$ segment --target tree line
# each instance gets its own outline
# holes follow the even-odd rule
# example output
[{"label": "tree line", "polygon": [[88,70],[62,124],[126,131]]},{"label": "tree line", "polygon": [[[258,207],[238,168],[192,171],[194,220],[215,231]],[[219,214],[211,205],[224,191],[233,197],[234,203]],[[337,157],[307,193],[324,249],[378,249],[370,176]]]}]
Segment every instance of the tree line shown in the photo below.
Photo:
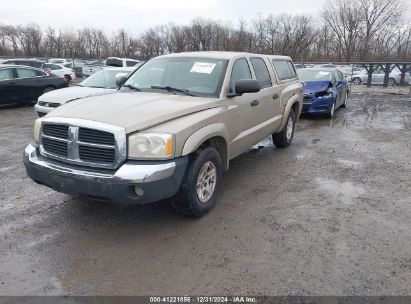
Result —
[{"label": "tree line", "polygon": [[121,29],[111,35],[100,29],[89,27],[76,30],[61,29],[53,26],[43,29],[36,24],[20,25],[0,24],[0,56],[39,57],[55,57],[96,59],[114,56],[147,59],[163,54],[187,51],[240,51],[258,53],[289,55],[297,62],[333,61],[346,62],[368,60],[411,60],[411,22],[405,19],[407,8],[405,0],[329,0],[316,16],[283,14],[259,16],[248,22],[242,19],[235,25],[202,18],[196,18],[186,25],[176,25],[172,23],[153,27],[141,33],[134,33]]}]

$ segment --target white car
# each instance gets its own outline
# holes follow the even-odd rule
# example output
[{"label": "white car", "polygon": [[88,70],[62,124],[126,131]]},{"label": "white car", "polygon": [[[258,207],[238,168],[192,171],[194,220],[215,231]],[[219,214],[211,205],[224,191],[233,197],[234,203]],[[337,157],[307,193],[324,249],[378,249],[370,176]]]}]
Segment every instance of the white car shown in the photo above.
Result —
[{"label": "white car", "polygon": [[64,77],[66,78],[68,82],[76,79],[76,75],[75,74],[74,69],[66,67],[60,64],[48,63],[45,65],[50,69],[51,73],[56,75],[59,76]]},{"label": "white car", "polygon": [[79,84],[71,87],[52,91],[42,95],[38,98],[38,102],[35,106],[34,109],[38,117],[42,117],[54,109],[68,102],[93,95],[98,95],[111,93],[117,90],[116,80],[121,77],[126,76],[135,70],[136,67],[129,68],[107,68],[90,76]]},{"label": "white car", "polygon": [[[373,72],[371,79],[371,84],[381,85],[384,83],[385,73],[382,69],[378,69]],[[398,69],[396,70],[394,69],[389,75],[388,84],[389,86],[393,86],[397,84],[400,84],[401,77],[401,73]],[[368,79],[368,74],[365,70],[364,72],[357,73],[353,75],[352,82],[357,85],[362,84],[366,84]],[[404,81],[407,85],[410,81],[411,79],[410,73],[405,73],[405,76]]]}]

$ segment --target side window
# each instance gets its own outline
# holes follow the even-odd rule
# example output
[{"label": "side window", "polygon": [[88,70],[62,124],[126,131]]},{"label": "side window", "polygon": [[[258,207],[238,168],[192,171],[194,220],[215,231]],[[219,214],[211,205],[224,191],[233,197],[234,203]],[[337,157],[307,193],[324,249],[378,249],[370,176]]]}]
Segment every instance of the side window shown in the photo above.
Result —
[{"label": "side window", "polygon": [[21,68],[17,68],[17,72],[18,78],[27,78],[36,77],[37,75],[36,70]]},{"label": "side window", "polygon": [[277,73],[278,77],[280,80],[284,80],[292,78],[290,68],[288,62],[283,60],[273,60],[273,65]]},{"label": "side window", "polygon": [[268,69],[263,59],[261,58],[251,58],[251,62],[253,66],[256,75],[256,79],[260,82],[261,87],[264,88],[272,86],[272,84]]},{"label": "side window", "polygon": [[136,65],[138,63],[134,61],[127,60],[126,63],[127,67],[132,67]]},{"label": "side window", "polygon": [[250,69],[247,61],[245,58],[241,58],[236,60],[233,66],[230,82],[229,91],[231,93],[235,93],[235,84],[238,80],[243,79],[252,79],[252,77]]},{"label": "side window", "polygon": [[288,66],[290,71],[290,78],[295,78],[297,77],[295,69],[292,63],[293,62],[287,61]]},{"label": "side window", "polygon": [[5,69],[0,69],[0,81],[5,80],[13,79],[14,77],[13,73],[13,69],[11,68],[7,68]]}]

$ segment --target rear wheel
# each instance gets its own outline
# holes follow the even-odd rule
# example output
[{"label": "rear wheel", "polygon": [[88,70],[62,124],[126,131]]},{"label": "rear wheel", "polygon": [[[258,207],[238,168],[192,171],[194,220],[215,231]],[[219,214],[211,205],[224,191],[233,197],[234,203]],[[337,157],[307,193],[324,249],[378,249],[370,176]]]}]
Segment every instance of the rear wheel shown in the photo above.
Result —
[{"label": "rear wheel", "polygon": [[393,78],[389,78],[388,81],[388,86],[394,86],[396,83],[395,79]]},{"label": "rear wheel", "polygon": [[272,135],[272,139],[275,146],[281,148],[287,147],[292,141],[295,129],[295,114],[293,110],[290,110],[286,123],[283,128],[280,132]]},{"label": "rear wheel", "polygon": [[215,205],[220,189],[222,174],[222,164],[220,156],[216,149],[207,146],[204,150],[199,150],[190,157],[189,163],[182,183],[179,192],[173,200],[172,204],[176,212],[195,217],[200,217],[206,214]]},{"label": "rear wheel", "polygon": [[70,75],[65,75],[64,77],[66,78],[69,83],[72,79]]},{"label": "rear wheel", "polygon": [[43,95],[44,94],[51,91],[55,90],[55,88],[51,86],[46,87],[43,91]]}]

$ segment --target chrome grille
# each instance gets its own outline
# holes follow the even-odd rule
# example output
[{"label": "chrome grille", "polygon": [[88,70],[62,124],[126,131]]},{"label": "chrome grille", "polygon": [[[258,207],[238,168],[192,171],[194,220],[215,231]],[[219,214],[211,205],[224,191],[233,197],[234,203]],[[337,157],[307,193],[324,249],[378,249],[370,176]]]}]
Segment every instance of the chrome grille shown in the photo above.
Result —
[{"label": "chrome grille", "polygon": [[126,157],[126,138],[124,129],[117,127],[97,122],[92,122],[79,119],[59,118],[44,118],[41,129],[40,148],[42,155],[60,160],[66,162],[94,167],[109,168],[116,168]]},{"label": "chrome grille", "polygon": [[97,130],[90,129],[86,128],[80,128],[79,131],[79,141],[84,142],[114,146],[115,144],[114,134]]},{"label": "chrome grille", "polygon": [[43,137],[42,142],[44,149],[49,152],[60,156],[67,157],[68,155],[68,147],[67,142],[50,139],[46,137]]}]

